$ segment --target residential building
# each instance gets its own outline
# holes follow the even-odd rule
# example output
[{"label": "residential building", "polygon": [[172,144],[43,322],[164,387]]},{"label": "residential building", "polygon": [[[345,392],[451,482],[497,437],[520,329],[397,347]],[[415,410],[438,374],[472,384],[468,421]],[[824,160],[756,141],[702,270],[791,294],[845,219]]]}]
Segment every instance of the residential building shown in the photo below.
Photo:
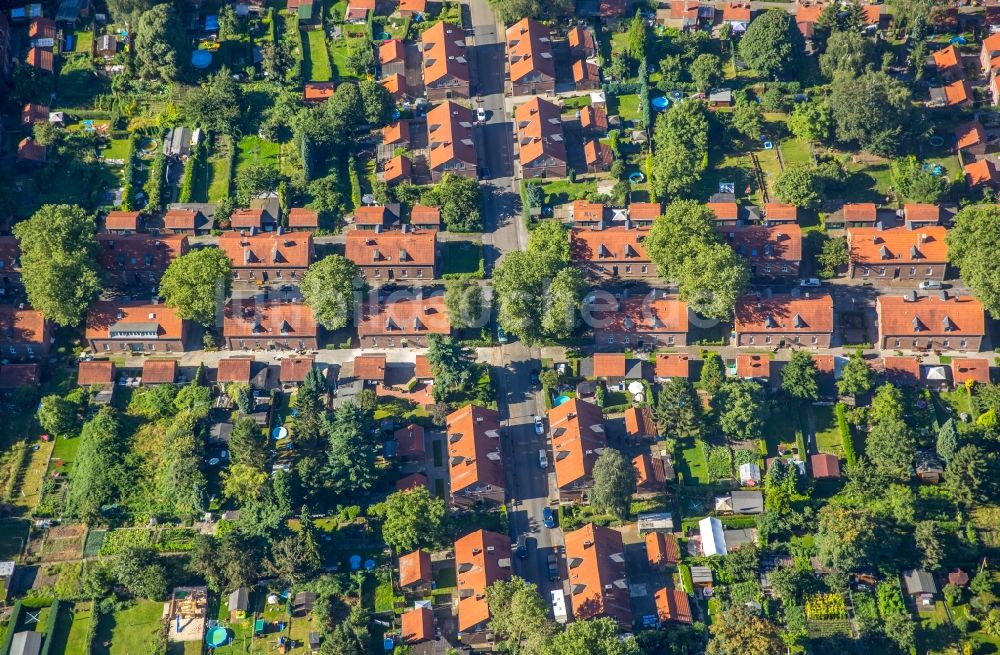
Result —
[{"label": "residential building", "polygon": [[973,120],[956,126],[954,134],[956,141],[956,146],[959,151],[971,155],[982,155],[986,153],[988,145],[985,129],[981,122],[977,120]]},{"label": "residential building", "polygon": [[451,334],[451,326],[443,294],[434,296],[397,299],[391,296],[387,301],[365,305],[359,318],[357,330],[361,348],[383,347],[427,347],[429,335],[434,334],[446,336]]},{"label": "residential building", "polygon": [[587,59],[596,56],[597,49],[594,33],[591,27],[578,25],[569,30],[567,37],[571,57],[578,59]]},{"label": "residential building", "polygon": [[385,77],[378,82],[384,87],[395,103],[399,104],[409,97],[406,78],[404,74],[400,73],[395,73]]},{"label": "residential building", "polygon": [[992,73],[1000,66],[1000,32],[994,32],[984,38],[982,44],[980,51],[980,64],[983,74],[988,77],[992,77]]},{"label": "residential building", "polygon": [[426,121],[428,133],[428,146],[429,154],[428,161],[433,181],[437,182],[446,172],[476,178],[477,174],[477,160],[472,128],[473,121],[472,110],[448,100],[427,112]]},{"label": "residential building", "polygon": [[841,474],[840,463],[836,455],[825,453],[817,453],[810,456],[810,460],[813,477],[816,479],[839,479]]},{"label": "residential building", "polygon": [[163,215],[164,231],[175,234],[198,235],[208,234],[212,228],[212,222],[199,210],[173,207]]},{"label": "residential building", "polygon": [[795,19],[796,24],[803,37],[808,40],[813,39],[815,25],[826,8],[826,4],[822,2],[813,2],[808,1],[800,1],[796,4]]},{"label": "residential building", "polygon": [[319,215],[317,211],[313,209],[303,208],[290,208],[288,215],[288,226],[290,230],[298,232],[310,232],[319,229]]},{"label": "residential building", "polygon": [[740,221],[740,210],[739,205],[735,202],[709,202],[705,204],[715,214],[716,218],[715,223],[717,227],[729,227],[738,225]]},{"label": "residential building", "polygon": [[380,179],[390,185],[406,182],[410,182],[412,178],[412,165],[410,159],[404,155],[399,155],[385,162],[383,169],[379,174]]},{"label": "residential building", "polygon": [[567,173],[567,156],[559,107],[548,101],[535,97],[514,109],[514,121],[517,137],[521,175],[523,179],[555,177],[565,177]]},{"label": "residential building", "polygon": [[189,322],[179,317],[175,310],[165,305],[140,301],[121,302],[111,301],[99,301],[92,306],[87,318],[85,337],[91,349],[98,353],[105,352],[141,354],[181,352],[186,350]]},{"label": "residential building", "polygon": [[688,354],[681,353],[675,354],[667,354],[659,353],[656,355],[654,372],[656,380],[661,383],[668,381],[669,379],[677,377],[686,379],[690,379],[690,358]]},{"label": "residential building", "polygon": [[413,591],[430,590],[433,581],[430,551],[416,550],[399,556],[398,564],[399,576],[399,586],[406,590]]},{"label": "residential building", "polygon": [[941,216],[941,210],[939,206],[935,204],[925,204],[910,203],[904,204],[903,213],[904,225],[911,230],[919,230],[929,226],[939,225]]},{"label": "residential building", "polygon": [[904,296],[880,295],[876,302],[880,347],[886,349],[911,350],[980,351],[985,332],[985,316],[982,304],[973,296],[950,296],[945,292],[929,296],[919,296],[913,291]]},{"label": "residential building", "polygon": [[35,123],[49,123],[50,110],[49,106],[33,103],[28,103],[23,108],[21,114],[21,125],[29,129]]},{"label": "residential building", "polygon": [[764,225],[771,226],[782,224],[797,223],[798,219],[798,210],[797,206],[790,204],[772,202],[764,204]]},{"label": "residential building", "polygon": [[37,47],[33,47],[28,50],[26,57],[26,61],[27,65],[40,71],[47,73],[54,73],[54,55],[51,50]]},{"label": "residential building", "polygon": [[884,356],[881,361],[881,376],[887,381],[896,386],[917,387],[921,380],[921,371],[920,360],[915,356]]},{"label": "residential building", "polygon": [[680,551],[678,541],[672,533],[654,531],[646,534],[644,541],[649,565],[655,568],[677,565],[680,561]]},{"label": "residential building", "polygon": [[763,381],[768,381],[771,377],[771,361],[768,355],[740,353],[736,355],[735,361],[736,365],[736,377],[743,379]]},{"label": "residential building", "polygon": [[422,463],[426,454],[425,433],[423,425],[412,423],[395,431],[393,437],[395,444],[395,455],[398,460],[411,461]]},{"label": "residential building", "polygon": [[218,361],[216,373],[216,382],[220,387],[232,382],[247,384],[254,389],[265,390],[268,376],[268,367],[266,362],[258,362],[251,357],[244,356],[223,358]]},{"label": "residential building", "polygon": [[389,39],[381,44],[378,48],[378,56],[381,73],[383,77],[398,74],[405,74],[405,47],[403,41],[399,39]]},{"label": "residential building", "polygon": [[[660,456],[654,457],[648,451],[635,456],[631,461],[636,474],[636,494],[644,496],[662,494],[666,488],[667,472],[665,464],[669,462]],[[649,408],[643,408],[648,412]]]},{"label": "residential building", "polygon": [[310,104],[318,104],[324,102],[332,97],[335,92],[335,84],[331,82],[308,82],[304,85],[303,94],[303,101]]},{"label": "residential building", "polygon": [[104,228],[108,233],[121,235],[134,234],[143,230],[142,214],[136,211],[132,212],[126,211],[111,211],[106,216],[104,222]]},{"label": "residential building", "polygon": [[796,224],[785,224],[774,227],[754,226],[724,228],[720,230],[726,240],[736,253],[746,259],[753,277],[758,278],[777,278],[798,277],[803,254],[801,228]]},{"label": "residential building", "polygon": [[591,61],[581,59],[574,62],[571,69],[576,91],[600,89],[601,84],[600,70],[598,65]]},{"label": "residential building", "polygon": [[219,237],[218,245],[231,260],[234,281],[253,282],[259,284],[297,282],[304,275],[312,261],[314,254],[312,235],[308,232],[270,233],[251,235],[230,231]]},{"label": "residential building", "polygon": [[613,529],[590,523],[576,530],[564,533],[566,558],[574,619],[579,620],[607,617],[615,620],[623,630],[630,630],[632,626],[632,616],[624,553],[624,546],[621,533]]},{"label": "residential building", "polygon": [[961,56],[954,44],[951,44],[946,47],[932,53],[931,59],[937,74],[941,81],[948,83],[957,81],[964,80],[964,71],[961,60]]},{"label": "residential building", "polygon": [[609,146],[597,139],[590,139],[585,141],[584,148],[585,159],[588,173],[599,173],[608,171],[613,161],[613,154]]},{"label": "residential building", "polygon": [[953,384],[957,387],[969,384],[987,384],[991,382],[991,373],[989,360],[984,358],[953,358],[950,364]]},{"label": "residential building", "polygon": [[595,346],[604,349],[686,346],[689,326],[687,304],[676,297],[672,296],[651,300],[638,297],[627,298],[617,303],[617,307],[591,309]]},{"label": "residential building", "polygon": [[653,420],[652,413],[649,407],[633,407],[628,408],[625,412],[625,417],[626,435],[631,439],[655,439],[660,435]]},{"label": "residential building", "polygon": [[157,284],[169,265],[176,257],[186,254],[189,248],[188,237],[175,235],[155,236],[140,234],[105,234],[98,234],[98,263],[113,284],[119,286],[145,285],[153,287]]},{"label": "residential building", "polygon": [[351,230],[346,233],[345,257],[358,265],[360,276],[372,285],[399,280],[430,280],[435,278],[437,242],[437,232],[429,230],[405,230],[382,232]]},{"label": "residential building", "polygon": [[315,365],[315,361],[313,357],[286,357],[281,360],[279,371],[279,380],[282,385],[286,387],[296,387],[301,386],[309,372],[312,371]]},{"label": "residential building", "polygon": [[476,643],[478,634],[487,630],[490,614],[486,596],[487,588],[495,582],[508,579],[512,576],[510,539],[507,535],[479,529],[462,537],[454,543],[458,597],[458,631],[463,643]]},{"label": "residential building", "polygon": [[116,368],[114,363],[109,360],[95,360],[91,361],[81,361],[78,368],[78,375],[77,382],[79,386],[86,388],[99,387],[105,390],[111,390],[116,380]]},{"label": "residential building", "polygon": [[790,346],[808,346],[824,348],[830,347],[834,326],[833,298],[829,295],[822,293],[797,296],[789,294],[776,294],[768,298],[760,298],[754,295],[743,296],[736,304],[734,328],[737,346],[779,347]]},{"label": "residential building", "polygon": [[151,386],[175,383],[177,379],[178,361],[173,359],[168,360],[152,359],[148,359],[143,362],[142,371],[142,384],[145,386]]},{"label": "residential building", "polygon": [[47,151],[46,147],[38,144],[33,137],[25,137],[17,144],[16,162],[26,168],[32,168],[40,166],[46,162],[47,158]]},{"label": "residential building", "polygon": [[[652,263],[643,244],[648,232],[642,230],[617,227],[601,230],[574,227],[570,232],[571,246],[571,257],[574,265],[581,269],[592,279],[651,279],[657,276],[656,266]],[[577,208],[594,210],[594,205],[575,205],[573,223],[577,224]],[[584,218],[590,214],[580,214]]]},{"label": "residential building", "polygon": [[548,410],[549,433],[552,439],[553,464],[561,503],[572,503],[581,500],[584,494],[593,484],[592,472],[595,462],[607,444],[601,407],[575,398]]},{"label": "residential building", "polygon": [[51,341],[51,325],[41,312],[33,309],[21,309],[12,305],[0,305],[0,358],[7,360],[19,360],[43,358],[49,353]]},{"label": "residential building", "polygon": [[441,213],[440,208],[431,206],[419,205],[414,205],[410,211],[410,224],[414,229],[425,230],[438,230],[442,229]]},{"label": "residential building", "polygon": [[571,225],[575,228],[585,228],[593,230],[601,230],[604,226],[604,222],[605,208],[603,204],[590,202],[580,199],[572,202],[569,213]]},{"label": "residential building", "polygon": [[410,124],[408,120],[399,120],[388,125],[382,129],[382,139],[383,145],[404,148],[408,148],[411,142],[410,133]]},{"label": "residential building", "polygon": [[427,97],[431,102],[455,98],[468,98],[470,81],[465,35],[463,28],[441,21],[424,31],[421,37],[421,46],[424,84]]},{"label": "residential building", "polygon": [[429,641],[435,638],[434,620],[434,613],[429,607],[421,606],[404,612],[400,619],[401,625],[400,636],[404,644],[411,645]]},{"label": "residential building", "polygon": [[[996,166],[990,159],[980,159],[967,164],[963,168],[967,184],[971,187],[981,186],[982,185],[994,187],[1000,183],[1000,176],[998,176]],[[1000,78],[994,78],[995,81]]]},{"label": "residential building", "polygon": [[492,409],[470,404],[449,414],[446,421],[450,493],[453,505],[459,507],[470,507],[480,502],[496,506],[505,503],[504,492],[505,488],[504,467],[500,452],[500,442],[501,426],[498,413]]},{"label": "residential building", "polygon": [[362,355],[354,358],[353,377],[370,386],[376,386],[385,382],[386,358],[384,354],[375,354],[371,355]]},{"label": "residential building", "polygon": [[319,347],[318,329],[311,306],[300,302],[288,303],[275,300],[263,302],[231,300],[225,306],[223,333],[227,348],[231,350],[312,350]]},{"label": "residential building", "polygon": [[512,96],[532,96],[555,93],[555,66],[551,46],[551,37],[549,29],[532,18],[524,18],[506,29],[507,52],[509,67],[510,88]]},{"label": "residential building", "polygon": [[628,205],[628,220],[632,227],[640,229],[646,229],[651,228],[653,224],[660,216],[662,212],[659,202],[633,202]]},{"label": "residential building", "polygon": [[355,209],[353,220],[355,229],[377,232],[389,228],[395,223],[396,217],[389,211],[388,207],[381,205],[364,205]]},{"label": "residential building", "polygon": [[588,105],[579,110],[580,123],[581,131],[584,136],[591,136],[604,137],[608,131],[608,118],[605,109],[600,106],[592,105]]},{"label": "residential building", "polygon": [[656,591],[654,597],[658,617],[661,623],[679,623],[689,625],[693,624],[693,617],[688,596],[683,589],[662,587]]},{"label": "residential building", "polygon": [[728,2],[723,6],[722,19],[723,22],[730,25],[734,34],[741,34],[745,32],[751,20],[752,11],[750,2]]},{"label": "residential building", "polygon": [[877,220],[877,206],[873,203],[849,203],[842,206],[842,221],[835,221],[842,227],[848,228],[855,227],[875,227]]},{"label": "residential building", "polygon": [[0,283],[1,295],[5,295],[10,291],[21,286],[21,274],[19,242],[15,236],[0,236]]},{"label": "residential building", "polygon": [[848,274],[851,278],[868,280],[880,283],[897,280],[944,280],[948,264],[947,228],[931,224],[916,230],[900,227],[883,230],[875,228],[860,228],[848,229],[847,235],[850,260]]}]

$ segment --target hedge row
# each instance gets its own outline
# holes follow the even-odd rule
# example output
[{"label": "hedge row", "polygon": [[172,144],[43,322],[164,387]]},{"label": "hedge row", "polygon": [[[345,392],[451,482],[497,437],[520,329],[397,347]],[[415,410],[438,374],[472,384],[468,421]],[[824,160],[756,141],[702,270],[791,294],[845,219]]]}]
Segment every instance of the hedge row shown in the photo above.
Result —
[{"label": "hedge row", "polygon": [[202,173],[200,169],[204,166],[205,152],[204,138],[195,147],[192,152],[185,165],[184,171],[179,191],[178,202],[185,203],[191,202],[191,197],[193,192],[194,180]]},{"label": "hedge row", "polygon": [[835,407],[835,414],[843,445],[845,460],[849,466],[854,466],[857,462],[857,456],[850,427],[847,420],[846,413],[846,408],[842,403],[838,403]]},{"label": "hedge row", "polygon": [[52,636],[54,635],[60,609],[60,601],[57,600],[52,603],[47,619],[46,626],[44,630],[46,636],[42,650],[40,651],[40,655],[49,655],[51,649],[56,640]]}]

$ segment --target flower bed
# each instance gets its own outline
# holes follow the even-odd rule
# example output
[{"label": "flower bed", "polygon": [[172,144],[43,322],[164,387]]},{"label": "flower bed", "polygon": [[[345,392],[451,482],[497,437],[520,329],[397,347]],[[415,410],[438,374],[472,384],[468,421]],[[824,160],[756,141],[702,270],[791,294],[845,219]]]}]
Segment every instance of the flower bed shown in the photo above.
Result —
[{"label": "flower bed", "polygon": [[816,620],[821,620],[842,619],[847,617],[846,606],[842,595],[831,593],[822,593],[810,596],[806,599],[805,606],[806,617],[811,621]]}]

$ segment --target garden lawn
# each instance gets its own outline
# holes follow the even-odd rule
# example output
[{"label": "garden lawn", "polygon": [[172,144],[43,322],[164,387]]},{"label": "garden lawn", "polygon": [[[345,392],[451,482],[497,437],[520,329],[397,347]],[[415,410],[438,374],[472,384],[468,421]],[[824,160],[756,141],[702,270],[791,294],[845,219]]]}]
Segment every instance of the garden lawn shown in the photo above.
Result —
[{"label": "garden lawn", "polygon": [[246,136],[239,143],[239,150],[237,160],[237,168],[248,163],[272,167],[277,170],[279,166],[279,157],[280,145],[276,143],[262,139],[257,136]]},{"label": "garden lawn", "polygon": [[154,651],[153,645],[157,635],[161,628],[161,619],[163,612],[163,603],[152,601],[140,600],[136,604],[125,609],[103,617],[98,627],[94,650],[95,655],[133,655],[137,653],[150,653]]},{"label": "garden lawn", "polygon": [[949,645],[954,643],[954,629],[951,624],[943,601],[937,601],[932,608],[926,609],[921,606],[918,611],[919,621],[917,635],[917,652],[924,653],[930,653],[945,652],[949,649]]},{"label": "garden lawn", "polygon": [[816,406],[812,407],[816,432],[816,447],[819,452],[835,454],[839,457],[843,457],[843,444],[832,406]]},{"label": "garden lawn", "polygon": [[540,186],[545,194],[545,204],[551,206],[562,204],[575,200],[582,199],[591,193],[596,192],[596,182],[581,182],[573,183],[567,179],[544,183]]},{"label": "garden lawn", "polygon": [[678,465],[678,472],[682,475],[686,484],[705,484],[709,483],[708,465],[701,442],[691,436],[677,440],[681,447],[681,456]]},{"label": "garden lawn", "polygon": [[128,156],[128,139],[112,139],[109,145],[102,153],[103,157],[108,160],[126,160]]},{"label": "garden lawn", "polygon": [[303,45],[304,49],[303,60],[303,75],[305,80],[321,82],[329,81],[332,76],[331,64],[324,31],[321,29],[303,32]]},{"label": "garden lawn", "polygon": [[444,260],[443,275],[473,275],[478,273],[478,277],[482,277],[483,271],[483,253],[481,241],[449,241],[444,243]]},{"label": "garden lawn", "polygon": [[53,643],[49,651],[52,655],[89,655],[90,651],[89,645],[86,640],[88,627],[92,616],[92,605],[89,601],[72,604],[62,603],[54,632],[52,636]]},{"label": "garden lawn", "polygon": [[61,473],[66,474],[71,470],[71,466],[74,461],[81,442],[79,437],[64,438],[60,437],[56,441],[53,449],[50,469],[58,463],[59,467]]},{"label": "garden lawn", "polygon": [[38,443],[38,449],[30,453],[27,466],[23,473],[20,495],[15,504],[29,508],[34,509],[40,499],[41,488],[52,451],[54,447],[54,441]]},{"label": "garden lawn", "polygon": [[[951,415],[956,417],[961,413],[965,413],[973,417],[978,415],[974,408],[970,395],[963,386],[953,391],[948,391],[937,393],[937,399],[940,405],[951,408]],[[939,416],[939,421],[943,423],[949,417],[947,416]]]},{"label": "garden lawn", "polygon": [[640,101],[639,96],[635,94],[626,94],[617,96],[618,106],[618,113],[622,120],[641,121]]},{"label": "garden lawn", "polygon": [[230,144],[227,136],[225,141],[221,143],[207,160],[207,171],[203,181],[197,184],[192,196],[195,201],[217,202],[229,196],[230,192],[232,169],[232,164],[229,152]]},{"label": "garden lawn", "polygon": [[789,447],[794,446],[796,441],[796,431],[799,426],[792,409],[786,407],[777,409],[770,415],[764,425],[764,438],[766,442],[768,456],[776,456],[779,444]]}]

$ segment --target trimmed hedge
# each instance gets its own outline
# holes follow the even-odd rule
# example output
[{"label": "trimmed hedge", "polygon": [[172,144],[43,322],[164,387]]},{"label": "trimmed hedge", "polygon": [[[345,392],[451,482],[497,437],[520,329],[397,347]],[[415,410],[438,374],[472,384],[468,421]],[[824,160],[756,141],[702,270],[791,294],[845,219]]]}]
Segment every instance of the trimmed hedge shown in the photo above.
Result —
[{"label": "trimmed hedge", "polygon": [[844,458],[849,466],[854,466],[857,462],[857,456],[851,431],[846,416],[846,408],[842,403],[838,403],[835,407],[835,416],[843,444],[844,454]]},{"label": "trimmed hedge", "polygon": [[20,617],[23,608],[22,603],[19,599],[15,603],[13,607],[12,613],[8,622],[8,627],[6,636],[0,649],[0,653],[8,654],[9,653],[13,639]]},{"label": "trimmed hedge", "polygon": [[52,638],[55,633],[56,624],[58,619],[58,614],[60,610],[60,601],[56,600],[51,604],[49,613],[44,631],[46,635],[43,647],[39,655],[49,655],[52,645],[56,640]]}]

